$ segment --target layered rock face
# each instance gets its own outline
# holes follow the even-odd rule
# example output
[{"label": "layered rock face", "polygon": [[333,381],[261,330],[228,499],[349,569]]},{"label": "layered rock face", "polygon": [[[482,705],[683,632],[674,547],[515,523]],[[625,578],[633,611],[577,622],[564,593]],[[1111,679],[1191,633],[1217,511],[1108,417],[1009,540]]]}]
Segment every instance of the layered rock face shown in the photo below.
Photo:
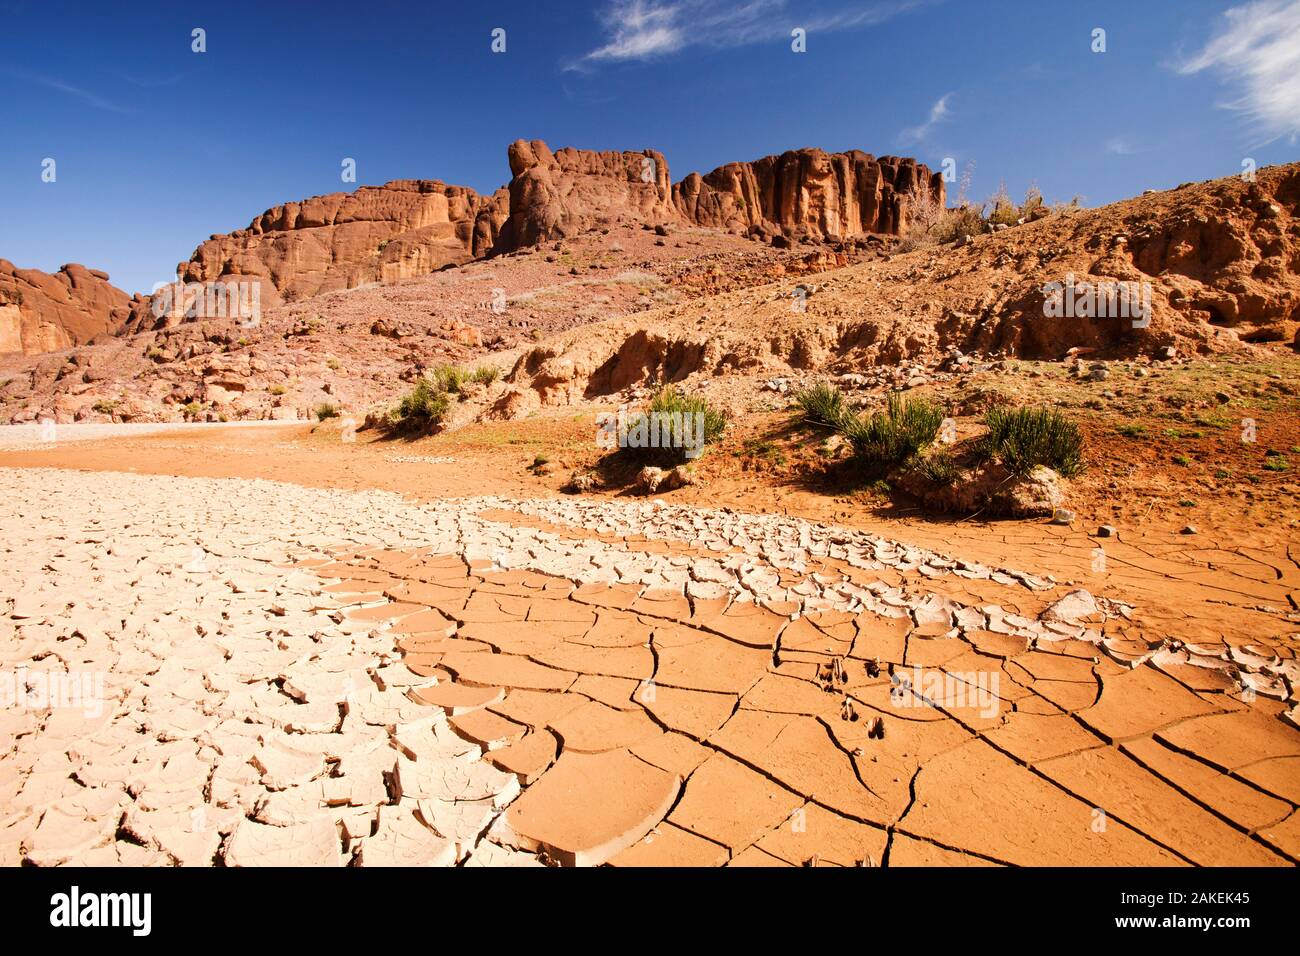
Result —
[{"label": "layered rock face", "polygon": [[489,251],[508,212],[505,190],[484,198],[471,189],[429,180],[397,180],[378,187],[363,186],[351,193],[335,193],[274,207],[255,219],[246,229],[210,238],[179,268],[184,281],[262,279],[262,307],[375,282],[386,282],[429,273],[449,264],[459,264]]},{"label": "layered rock face", "polygon": [[697,225],[735,232],[823,240],[842,239],[867,233],[901,234],[907,225],[910,206],[924,197],[942,207],[947,198],[943,177],[910,158],[876,157],[859,151],[829,154],[821,150],[804,148],[749,162],[729,163],[703,176],[693,173],[673,187],[673,201],[682,216]]},{"label": "layered rock face", "polygon": [[59,350],[86,343],[96,336],[115,333],[127,324],[134,311],[145,309],[145,300],[131,296],[111,284],[107,273],[77,264],[66,264],[54,275],[33,269],[21,269],[0,258],[0,353],[39,353]]},{"label": "layered rock face", "polygon": [[518,140],[509,147],[508,155],[512,178],[509,188],[509,217],[495,252],[509,251],[576,234],[596,225],[629,218],[654,226],[678,219],[672,200],[667,162],[657,150],[600,152],[563,148],[553,153],[544,142]]}]

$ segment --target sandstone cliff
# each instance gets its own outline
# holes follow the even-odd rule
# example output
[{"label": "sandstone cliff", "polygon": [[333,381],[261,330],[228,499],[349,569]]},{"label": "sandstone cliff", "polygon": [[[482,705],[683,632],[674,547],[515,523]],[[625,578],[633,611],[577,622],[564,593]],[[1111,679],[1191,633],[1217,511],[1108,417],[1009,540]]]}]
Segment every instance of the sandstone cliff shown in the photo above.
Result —
[{"label": "sandstone cliff", "polygon": [[683,217],[696,224],[739,233],[823,240],[846,238],[867,233],[901,234],[906,227],[910,204],[925,193],[941,206],[946,202],[943,178],[912,159],[887,156],[879,159],[860,151],[828,154],[819,149],[799,149],[749,162],[729,163],[703,176],[694,172],[673,187],[673,202]]},{"label": "sandstone cliff", "polygon": [[509,147],[508,156],[512,177],[509,187],[509,217],[495,251],[511,251],[553,239],[573,236],[599,224],[630,219],[654,226],[678,219],[672,202],[667,163],[662,154],[654,150],[615,152],[600,152],[563,148],[553,153],[544,142],[518,140]]},{"label": "sandstone cliff", "polygon": [[134,310],[145,309],[144,299],[133,298],[111,284],[107,273],[77,264],[68,264],[52,275],[35,269],[22,269],[0,258],[0,353],[38,353],[58,350],[85,343],[97,336],[116,333],[128,322]]},{"label": "sandstone cliff", "polygon": [[262,307],[375,282],[385,282],[427,274],[449,264],[458,264],[488,252],[505,217],[505,193],[485,198],[468,188],[427,180],[397,180],[378,187],[364,186],[351,193],[335,193],[274,207],[253,220],[249,227],[205,241],[179,269],[186,283],[216,280],[263,279]]}]

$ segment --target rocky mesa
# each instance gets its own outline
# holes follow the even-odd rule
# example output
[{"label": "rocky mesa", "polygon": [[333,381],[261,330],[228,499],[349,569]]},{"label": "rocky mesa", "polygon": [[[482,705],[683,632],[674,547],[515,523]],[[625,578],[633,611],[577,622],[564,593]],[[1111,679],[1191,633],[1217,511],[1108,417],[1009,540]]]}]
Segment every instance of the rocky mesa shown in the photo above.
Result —
[{"label": "rocky mesa", "polygon": [[273,207],[254,219],[247,228],[208,239],[177,270],[185,282],[263,279],[262,306],[267,307],[329,292],[427,274],[445,266],[464,262],[489,251],[505,218],[504,193],[485,198],[467,187],[450,185],[434,180],[396,180],[381,186],[363,186],[350,193],[339,192]]},{"label": "rocky mesa", "polygon": [[748,162],[733,162],[702,176],[694,172],[673,187],[673,201],[682,216],[694,224],[767,238],[839,240],[870,233],[900,235],[906,229],[911,205],[922,199],[944,206],[946,193],[943,177],[912,159],[889,156],[878,158],[857,150],[832,154],[808,147]]},{"label": "rocky mesa", "polygon": [[77,264],[66,264],[53,274],[34,269],[22,269],[7,260],[0,259],[0,353],[36,354],[63,349],[87,343],[98,336],[115,334],[131,320],[132,316],[145,310],[147,302],[140,296],[133,297],[111,284],[107,273]]}]

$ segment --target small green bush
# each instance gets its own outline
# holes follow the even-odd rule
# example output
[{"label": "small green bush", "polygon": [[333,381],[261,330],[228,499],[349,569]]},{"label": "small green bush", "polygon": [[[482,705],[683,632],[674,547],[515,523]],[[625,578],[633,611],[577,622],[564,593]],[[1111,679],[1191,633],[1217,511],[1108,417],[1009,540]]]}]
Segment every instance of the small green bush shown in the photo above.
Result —
[{"label": "small green bush", "polygon": [[906,399],[898,391],[889,395],[886,411],[876,413],[865,419],[856,415],[846,415],[841,422],[840,431],[852,446],[857,460],[874,470],[886,471],[909,463],[919,451],[933,443],[944,417],[940,409],[925,398]]},{"label": "small green bush", "polygon": [[848,412],[843,395],[839,388],[826,382],[821,382],[796,394],[795,400],[809,423],[818,427],[837,429]]},{"label": "small green bush", "polygon": [[340,411],[339,407],[331,403],[325,402],[318,405],[314,411],[318,421],[323,421],[333,418],[340,416]]},{"label": "small green bush", "polygon": [[719,440],[725,432],[727,420],[725,413],[709,404],[703,395],[686,395],[674,386],[666,386],[655,395],[645,412],[627,417],[625,433],[619,436],[621,452],[636,460],[650,460],[668,463],[678,463],[698,456],[706,446]]},{"label": "small green bush", "polygon": [[959,471],[951,456],[945,451],[940,450],[928,455],[916,457],[911,467],[925,479],[937,485],[944,486],[953,484],[959,476]]},{"label": "small green bush", "polygon": [[443,364],[434,368],[430,375],[430,380],[434,388],[438,391],[454,394],[459,394],[463,386],[471,377],[471,373],[466,369],[460,366]]},{"label": "small green bush", "polygon": [[499,369],[494,366],[484,364],[475,368],[471,376],[473,381],[479,384],[490,385],[496,381],[500,373]]},{"label": "small green bush", "polygon": [[393,430],[409,433],[420,433],[432,431],[443,420],[452,403],[451,397],[435,380],[421,379],[409,393],[403,397],[397,407],[389,413],[389,425]]},{"label": "small green bush", "polygon": [[1082,471],[1083,438],[1078,425],[1056,410],[1045,408],[1021,408],[1015,409],[993,408],[986,414],[985,422],[989,430],[983,442],[983,452],[990,457],[996,457],[1012,472],[1023,475],[1044,464],[1067,477]]}]

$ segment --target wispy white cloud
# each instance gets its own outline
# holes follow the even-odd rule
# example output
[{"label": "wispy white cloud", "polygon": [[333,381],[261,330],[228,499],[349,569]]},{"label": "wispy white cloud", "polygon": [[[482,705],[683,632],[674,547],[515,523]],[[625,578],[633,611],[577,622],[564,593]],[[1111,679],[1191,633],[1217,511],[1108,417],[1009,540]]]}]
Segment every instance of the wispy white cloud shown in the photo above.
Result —
[{"label": "wispy white cloud", "polygon": [[1223,104],[1244,114],[1267,142],[1288,135],[1294,140],[1300,133],[1300,0],[1258,0],[1228,9],[1223,15],[1213,36],[1201,51],[1177,65],[1180,73],[1192,74],[1211,69],[1225,76],[1241,92],[1238,97]]},{"label": "wispy white cloud", "polygon": [[793,28],[804,28],[812,42],[816,34],[874,25],[931,0],[885,0],[873,3],[854,3],[851,8],[790,12],[784,0],[748,0],[738,3],[725,0],[612,0],[598,16],[606,37],[603,43],[567,66],[575,70],[613,62],[644,61],[673,54],[691,46],[730,48],[790,38]]},{"label": "wispy white cloud", "polygon": [[114,113],[128,113],[130,110],[89,91],[49,76],[10,69],[10,73],[15,76],[26,81],[76,97],[96,108]]},{"label": "wispy white cloud", "polygon": [[1131,155],[1140,151],[1127,137],[1119,136],[1108,139],[1104,146],[1106,152],[1115,155]]},{"label": "wispy white cloud", "polygon": [[901,144],[908,145],[917,143],[925,139],[935,126],[947,119],[951,114],[948,103],[954,93],[950,92],[940,97],[932,106],[926,120],[921,124],[906,128],[901,131],[898,138]]}]

